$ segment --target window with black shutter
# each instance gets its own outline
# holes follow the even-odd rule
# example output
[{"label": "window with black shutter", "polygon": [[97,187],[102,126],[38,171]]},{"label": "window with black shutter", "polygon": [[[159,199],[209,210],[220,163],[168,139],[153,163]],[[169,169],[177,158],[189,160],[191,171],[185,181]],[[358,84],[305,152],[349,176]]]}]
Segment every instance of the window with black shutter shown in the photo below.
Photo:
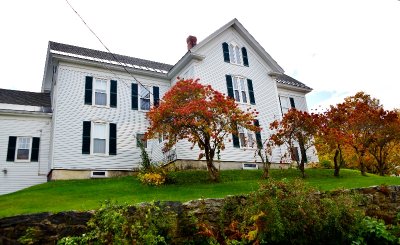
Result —
[{"label": "window with black shutter", "polygon": [[247,53],[247,51],[245,47],[242,47],[241,51],[242,49],[243,64],[243,65],[248,67],[249,65]]},{"label": "window with black shutter", "polygon": [[153,88],[153,102],[155,107],[158,107],[159,105],[159,100],[160,102],[159,95],[159,87],[155,86]]},{"label": "window with black shutter", "polygon": [[[261,149],[262,147],[262,143],[261,132],[259,131],[260,132],[256,132],[255,134],[257,146],[258,149]],[[257,120],[254,120],[254,125],[258,127],[260,127],[259,120],[255,119]]]},{"label": "window with black shutter", "polygon": [[236,148],[240,148],[240,143],[238,135],[232,134],[233,147],[234,146]]},{"label": "window with black shutter", "polygon": [[295,105],[295,103],[294,98],[291,97],[289,98],[290,102],[291,108],[296,108]]},{"label": "window with black shutter", "polygon": [[109,126],[109,155],[116,155],[117,153],[117,125],[114,123],[110,123]]},{"label": "window with black shutter", "polygon": [[233,89],[232,76],[228,75],[226,75],[226,80],[227,86],[228,96],[233,99],[234,99],[234,93]]},{"label": "window with black shutter", "polygon": [[82,142],[82,154],[90,154],[91,136],[91,122],[89,121],[84,121],[83,124]]},{"label": "window with black shutter", "polygon": [[17,139],[17,137],[13,136],[9,136],[8,146],[7,155],[6,161],[12,161],[12,163],[15,159],[15,154]]},{"label": "window with black shutter", "polygon": [[117,81],[113,80],[111,80],[110,83],[110,107],[116,108],[117,106]]},{"label": "window with black shutter", "polygon": [[93,77],[89,76],[86,76],[85,83],[85,101],[84,99],[85,104],[90,105],[92,105],[92,97],[93,81]]},{"label": "window with black shutter", "polygon": [[229,49],[229,45],[225,42],[222,44],[223,50],[224,61],[230,63],[230,58]]},{"label": "window with black shutter", "polygon": [[31,158],[31,162],[38,162],[39,158],[39,152],[40,142],[40,138],[38,137],[33,137],[32,140],[32,147]]},{"label": "window with black shutter", "polygon": [[247,79],[247,80],[249,95],[250,104],[255,105],[255,99],[253,86],[252,81],[251,79]]},{"label": "window with black shutter", "polygon": [[132,83],[131,92],[131,106],[132,110],[138,110],[138,84]]}]

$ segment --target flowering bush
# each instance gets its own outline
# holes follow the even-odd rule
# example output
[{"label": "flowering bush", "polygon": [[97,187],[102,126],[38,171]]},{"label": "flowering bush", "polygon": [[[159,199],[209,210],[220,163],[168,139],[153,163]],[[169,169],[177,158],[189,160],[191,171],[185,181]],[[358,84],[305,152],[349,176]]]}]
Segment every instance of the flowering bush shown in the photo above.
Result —
[{"label": "flowering bush", "polygon": [[166,180],[166,174],[162,171],[158,172],[139,173],[138,176],[139,180],[144,184],[158,186],[164,184]]}]

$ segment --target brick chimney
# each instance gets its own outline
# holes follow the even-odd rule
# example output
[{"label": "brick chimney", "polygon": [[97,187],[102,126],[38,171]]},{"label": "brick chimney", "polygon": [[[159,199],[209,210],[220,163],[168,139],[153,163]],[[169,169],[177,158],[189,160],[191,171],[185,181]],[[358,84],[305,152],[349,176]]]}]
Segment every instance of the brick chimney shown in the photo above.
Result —
[{"label": "brick chimney", "polygon": [[194,47],[197,43],[197,38],[194,36],[189,35],[187,39],[186,38],[187,44],[187,46],[188,50],[189,50]]}]

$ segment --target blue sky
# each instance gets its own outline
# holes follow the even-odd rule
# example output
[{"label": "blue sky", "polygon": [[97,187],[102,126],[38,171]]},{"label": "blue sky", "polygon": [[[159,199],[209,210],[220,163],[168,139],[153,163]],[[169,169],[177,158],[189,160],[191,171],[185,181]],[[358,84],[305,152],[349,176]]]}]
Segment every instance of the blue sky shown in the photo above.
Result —
[{"label": "blue sky", "polygon": [[[307,97],[309,108],[323,108],[339,102],[346,96],[352,95],[359,91],[364,91],[381,100],[386,108],[391,109],[400,106],[397,100],[400,82],[400,0],[338,0],[332,1],[308,0],[224,1],[174,1],[149,0],[145,1],[117,0],[110,1],[100,0],[69,0],[112,51],[120,54],[172,64],[176,63],[186,51],[186,36],[195,34],[200,42],[217,29],[236,17],[254,37],[283,68],[287,74],[303,82],[314,89]],[[73,12],[64,0],[43,0],[39,1],[16,0],[0,2],[2,80],[0,78],[0,88],[40,91],[48,42],[49,40],[101,50],[105,50]]]}]

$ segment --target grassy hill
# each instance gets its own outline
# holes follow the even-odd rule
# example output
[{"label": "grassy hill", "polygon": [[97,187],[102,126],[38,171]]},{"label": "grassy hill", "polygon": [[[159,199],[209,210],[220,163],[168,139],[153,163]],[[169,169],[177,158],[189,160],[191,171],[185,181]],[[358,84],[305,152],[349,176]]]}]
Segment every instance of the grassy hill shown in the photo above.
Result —
[{"label": "grassy hill", "polygon": [[[257,189],[260,184],[267,180],[259,180],[262,174],[261,170],[230,170],[221,172],[221,183],[209,183],[207,172],[201,171],[171,172],[171,176],[175,179],[173,184],[156,187],[143,185],[134,177],[129,177],[106,179],[72,180],[62,181],[55,181],[35,186],[13,193],[0,196],[0,217],[39,212],[56,212],[70,210],[88,210],[95,209],[102,201],[111,200],[121,203],[134,203],[154,201],[185,201],[202,198],[221,198],[227,195],[235,195],[248,193]],[[304,181],[320,190],[330,190],[342,188],[353,188],[384,184],[389,185],[400,185],[400,178],[394,177],[384,177],[373,175],[361,176],[359,171],[347,170],[341,170],[341,177],[337,178],[333,176],[333,170],[323,169],[306,169],[307,177]],[[300,177],[300,172],[296,170],[272,170],[271,177],[275,179],[292,179]]]}]

